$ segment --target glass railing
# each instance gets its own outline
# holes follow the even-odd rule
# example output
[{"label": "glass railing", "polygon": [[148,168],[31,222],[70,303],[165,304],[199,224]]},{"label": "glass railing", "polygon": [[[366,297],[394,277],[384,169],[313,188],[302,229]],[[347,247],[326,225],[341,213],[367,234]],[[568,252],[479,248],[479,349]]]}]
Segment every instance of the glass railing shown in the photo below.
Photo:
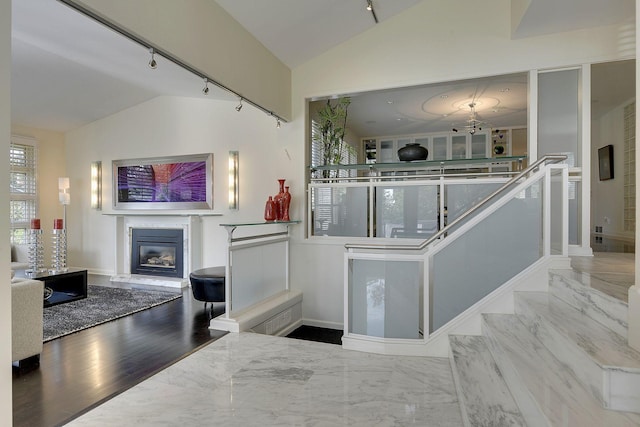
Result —
[{"label": "glass railing", "polygon": [[[567,256],[568,236],[568,168],[564,165],[545,163],[559,160],[563,156],[549,156],[538,161],[520,175],[496,190],[496,183],[489,183],[484,190],[487,196],[473,203],[473,207],[459,214],[450,223],[427,239],[414,243],[410,241],[348,244],[346,256],[346,304],[344,344],[346,348],[402,354],[417,354],[415,344],[426,344],[433,333],[443,328],[471,307],[478,303],[540,260],[555,255]],[[473,187],[470,192],[468,188],[456,188],[463,194],[474,194]]]},{"label": "glass railing", "polygon": [[428,170],[435,171],[466,168],[486,168],[492,165],[510,163],[514,163],[521,166],[528,156],[502,156],[491,158],[457,159],[451,160],[438,160],[397,162],[350,164],[326,165],[310,166],[311,173],[318,171],[331,171],[354,170],[358,171],[369,170],[381,171],[396,170]]},{"label": "glass railing", "polygon": [[432,180],[427,179],[395,180],[372,180],[365,182],[312,183],[308,186],[311,195],[309,231],[310,236],[326,236],[424,239],[430,237],[505,183],[510,178],[502,177],[472,177],[452,175]]}]

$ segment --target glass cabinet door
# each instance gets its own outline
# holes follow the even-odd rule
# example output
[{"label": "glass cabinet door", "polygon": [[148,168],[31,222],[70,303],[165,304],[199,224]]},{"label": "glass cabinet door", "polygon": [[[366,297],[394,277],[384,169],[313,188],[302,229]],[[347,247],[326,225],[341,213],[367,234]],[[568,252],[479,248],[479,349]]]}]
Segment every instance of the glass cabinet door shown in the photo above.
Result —
[{"label": "glass cabinet door", "polygon": [[381,140],[380,143],[380,149],[378,158],[377,162],[379,163],[392,162],[397,161],[395,149],[395,145],[393,140]]},{"label": "glass cabinet door", "polygon": [[478,133],[472,135],[471,140],[471,158],[484,158],[491,157],[487,153],[487,134],[476,134]]},{"label": "glass cabinet door", "polygon": [[453,135],[452,138],[452,152],[451,159],[463,159],[467,158],[467,154],[466,135]]},{"label": "glass cabinet door", "polygon": [[437,136],[433,137],[432,152],[429,156],[429,160],[447,160],[447,136]]}]

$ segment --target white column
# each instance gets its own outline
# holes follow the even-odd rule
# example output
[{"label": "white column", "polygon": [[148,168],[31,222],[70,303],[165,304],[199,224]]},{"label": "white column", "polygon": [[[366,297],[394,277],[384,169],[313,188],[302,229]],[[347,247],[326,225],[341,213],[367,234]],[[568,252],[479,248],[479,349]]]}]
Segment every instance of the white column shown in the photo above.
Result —
[{"label": "white column", "polygon": [[593,254],[590,244],[591,212],[590,203],[591,205],[591,64],[583,64],[580,75],[580,125],[579,154],[581,157],[581,181],[580,238],[581,254],[584,256],[592,256]]},{"label": "white column", "polygon": [[[3,172],[0,176],[0,215],[3,219],[0,223],[0,233],[3,237],[0,247],[0,395],[0,425],[12,426],[12,385],[11,350],[11,298],[9,253],[10,249],[8,240],[9,230],[8,220],[9,216],[9,175]],[[8,153],[10,137],[10,100],[11,46],[11,0],[0,0],[0,149],[2,153]],[[7,171],[9,165],[7,156],[3,154],[0,158],[0,170]]]},{"label": "white column", "polygon": [[[640,273],[640,259],[638,256],[638,242],[640,238],[640,230],[638,226],[640,223],[640,210],[636,208],[636,224],[635,243],[636,241],[635,269],[636,273],[634,286],[630,287],[628,295],[628,341],[630,346],[640,351]],[[636,82],[640,81],[640,63],[637,58],[640,58],[640,35],[636,29]],[[640,85],[636,84],[636,141],[640,131],[640,119],[639,112],[640,110],[637,106],[637,102],[640,92]],[[636,201],[640,196],[640,174],[636,173]],[[640,16],[640,0],[636,0],[636,24]],[[640,164],[640,150],[636,150],[636,165]]]}]

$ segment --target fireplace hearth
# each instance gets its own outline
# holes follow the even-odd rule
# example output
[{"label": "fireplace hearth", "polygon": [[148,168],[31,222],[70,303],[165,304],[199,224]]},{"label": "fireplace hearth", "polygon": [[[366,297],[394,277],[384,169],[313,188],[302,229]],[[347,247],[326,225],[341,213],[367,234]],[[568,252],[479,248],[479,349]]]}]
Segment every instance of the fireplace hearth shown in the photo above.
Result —
[{"label": "fireplace hearth", "polygon": [[131,274],[147,275],[182,278],[183,274],[183,229],[159,228],[131,228]]}]

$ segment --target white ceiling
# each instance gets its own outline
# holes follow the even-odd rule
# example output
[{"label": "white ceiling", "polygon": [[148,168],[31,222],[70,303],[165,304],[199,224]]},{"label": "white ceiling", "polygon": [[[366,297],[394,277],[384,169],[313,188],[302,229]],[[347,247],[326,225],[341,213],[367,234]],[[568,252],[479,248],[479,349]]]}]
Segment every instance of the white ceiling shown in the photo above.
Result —
[{"label": "white ceiling", "polygon": [[[16,124],[65,132],[160,95],[204,97],[201,91],[204,83],[198,78],[158,56],[159,67],[153,71],[148,67],[149,53],[143,48],[53,0],[12,0],[12,122]],[[468,115],[466,99],[484,97],[477,109],[481,119],[492,125],[501,126],[505,118],[522,124],[527,101],[522,92],[524,75],[520,75],[403,89],[365,94],[353,94],[353,103],[350,109],[350,123],[362,135],[381,135],[383,131],[395,134],[421,132],[426,124],[445,130],[464,121]],[[365,10],[366,0],[215,0],[289,67],[294,67],[376,25],[370,12]],[[633,13],[634,0],[532,0],[517,29],[518,36],[538,34],[620,21]],[[382,22],[424,0],[373,0],[378,19]],[[237,101],[233,96],[210,86],[209,98]],[[618,92],[630,93],[628,87]],[[507,92],[499,92],[506,87],[511,89]]]}]

